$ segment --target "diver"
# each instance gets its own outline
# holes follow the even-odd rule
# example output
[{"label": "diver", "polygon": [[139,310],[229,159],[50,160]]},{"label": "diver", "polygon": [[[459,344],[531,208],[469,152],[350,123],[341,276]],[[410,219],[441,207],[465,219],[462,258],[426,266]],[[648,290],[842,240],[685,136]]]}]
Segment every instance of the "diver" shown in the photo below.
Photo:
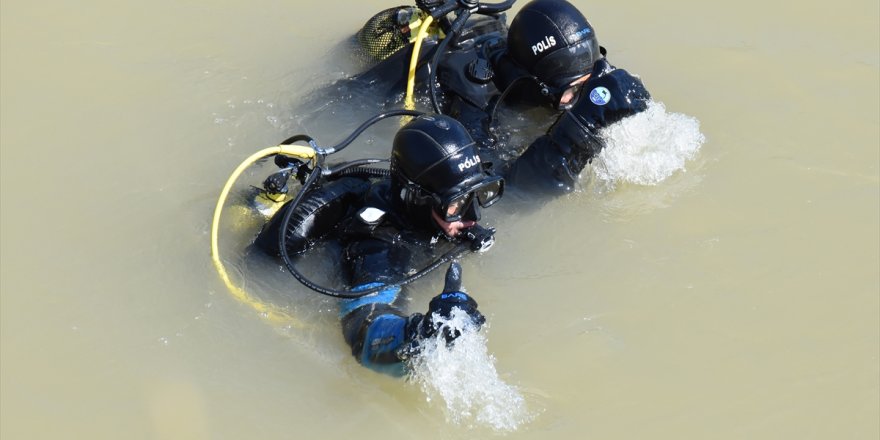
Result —
[{"label": "diver", "polygon": [[[606,50],[599,45],[594,28],[577,8],[565,0],[532,0],[521,8],[507,28],[504,14],[470,19],[459,34],[449,35],[453,30],[446,21],[442,28],[454,42],[446,45],[432,78],[429,62],[422,62],[419,74],[423,91],[429,90],[436,112],[449,115],[461,121],[478,144],[481,156],[494,167],[495,173],[506,177],[511,188],[554,195],[574,191],[580,173],[606,145],[600,135],[602,128],[645,110],[651,97],[641,80],[625,70],[616,68],[605,58]],[[497,109],[502,106],[512,108],[536,126],[545,125],[555,118],[555,122],[524,149],[508,143],[510,137],[495,132]],[[411,44],[384,59],[356,78],[373,84],[395,78],[386,91],[388,96],[399,96],[406,73],[404,64],[412,50]],[[428,9],[441,7],[445,2],[419,0],[419,6]],[[441,45],[435,44],[422,58],[428,59]],[[432,90],[437,83],[441,89],[439,95]],[[544,112],[532,111],[544,107]],[[358,36],[363,40],[363,29]]]},{"label": "diver", "polygon": [[[400,281],[451,250],[487,244],[487,229],[478,225],[480,210],[494,204],[503,194],[504,180],[487,172],[471,137],[457,120],[441,115],[423,115],[410,120],[394,136],[388,173],[380,176],[345,173],[309,191],[290,213],[291,203],[282,207],[262,229],[255,242],[258,247],[272,254],[279,254],[279,234],[285,234],[284,247],[288,254],[303,255],[321,243],[332,242],[340,249],[344,284],[352,291],[376,290],[368,295],[340,300],[339,311],[344,338],[359,363],[378,371],[398,376],[406,371],[405,360],[419,354],[420,344],[425,338],[442,336],[450,344],[462,333],[444,323],[458,309],[466,314],[467,325],[479,328],[485,321],[476,301],[461,289],[461,266],[455,261],[448,268],[444,290],[430,301],[427,313],[406,314],[400,306],[404,299]],[[280,225],[283,217],[291,219],[288,225]]]}]

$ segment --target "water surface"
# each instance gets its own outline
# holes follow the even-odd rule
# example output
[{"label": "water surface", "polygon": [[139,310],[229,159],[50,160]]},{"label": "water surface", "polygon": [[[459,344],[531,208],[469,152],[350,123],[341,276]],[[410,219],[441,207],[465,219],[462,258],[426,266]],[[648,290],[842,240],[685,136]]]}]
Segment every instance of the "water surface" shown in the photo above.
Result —
[{"label": "water surface", "polygon": [[[491,253],[463,261],[465,283],[490,321],[486,342],[499,378],[519,392],[537,417],[505,436],[509,438],[877,439],[880,431],[880,7],[876,2],[849,0],[822,8],[771,1],[722,5],[688,1],[603,4],[579,1],[615,64],[638,74],[667,112],[695,118],[706,141],[692,158],[656,185],[620,180],[610,187],[590,173],[581,191],[520,215],[512,205],[499,206],[493,221],[500,231]],[[210,217],[220,189],[233,168],[250,153],[302,131],[330,145],[359,123],[336,113],[321,119],[299,105],[315,87],[352,73],[352,64],[337,56],[338,47],[373,13],[396,2],[121,2],[38,3],[10,0],[0,6],[0,131],[2,262],[0,438],[480,438],[499,434],[490,425],[457,422],[418,385],[378,375],[357,365],[338,333],[332,302],[307,292],[279,268],[257,264],[243,256],[252,224],[227,222],[222,242],[233,273],[250,291],[281,300],[298,321],[279,325],[230,296],[209,260]],[[412,311],[423,310],[440,282],[428,279],[413,296]],[[364,137],[363,151],[381,151],[392,130],[386,126]]]}]

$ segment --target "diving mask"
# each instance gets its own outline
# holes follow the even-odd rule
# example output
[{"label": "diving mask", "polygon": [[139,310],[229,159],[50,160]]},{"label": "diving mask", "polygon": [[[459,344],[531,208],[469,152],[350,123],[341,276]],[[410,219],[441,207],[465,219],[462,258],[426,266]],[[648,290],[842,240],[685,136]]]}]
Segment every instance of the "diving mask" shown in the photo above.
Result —
[{"label": "diving mask", "polygon": [[456,189],[443,196],[439,196],[426,190],[414,182],[407,182],[407,186],[415,199],[422,203],[431,204],[441,218],[447,222],[453,222],[461,220],[464,214],[475,200],[481,207],[486,208],[498,201],[504,192],[504,179],[499,176],[490,176],[473,184],[460,189]]}]

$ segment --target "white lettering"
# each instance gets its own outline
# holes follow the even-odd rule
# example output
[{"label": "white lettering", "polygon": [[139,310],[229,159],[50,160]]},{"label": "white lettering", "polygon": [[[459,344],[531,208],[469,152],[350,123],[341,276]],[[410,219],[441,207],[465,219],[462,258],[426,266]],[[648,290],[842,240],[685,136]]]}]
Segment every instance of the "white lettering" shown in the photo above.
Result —
[{"label": "white lettering", "polygon": [[531,46],[533,51],[533,55],[537,55],[537,54],[546,50],[556,45],[556,41],[554,36],[545,36],[544,39]]},{"label": "white lettering", "polygon": [[475,155],[466,159],[463,163],[458,164],[459,171],[463,171],[472,167],[480,163],[481,161],[479,156]]}]

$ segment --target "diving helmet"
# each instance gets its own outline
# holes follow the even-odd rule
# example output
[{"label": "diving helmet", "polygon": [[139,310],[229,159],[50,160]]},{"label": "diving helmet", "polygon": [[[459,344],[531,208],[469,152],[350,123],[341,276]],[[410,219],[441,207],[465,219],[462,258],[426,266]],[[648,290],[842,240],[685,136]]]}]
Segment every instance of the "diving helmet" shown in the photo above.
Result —
[{"label": "diving helmet", "polygon": [[503,178],[486,173],[481,161],[474,141],[463,125],[453,118],[442,115],[424,115],[414,119],[402,127],[396,134],[393,142],[390,169],[395,186],[399,192],[400,200],[408,207],[431,207],[440,217],[449,222],[462,219],[479,220],[479,212],[474,201],[482,207],[488,207],[499,199],[503,191]]},{"label": "diving helmet", "polygon": [[546,93],[558,98],[571,82],[589,73],[594,63],[601,57],[599,44],[593,28],[581,12],[570,3],[564,0],[533,0],[524,6],[515,16],[509,28],[508,37],[508,51],[512,59],[524,68],[548,89]]}]

